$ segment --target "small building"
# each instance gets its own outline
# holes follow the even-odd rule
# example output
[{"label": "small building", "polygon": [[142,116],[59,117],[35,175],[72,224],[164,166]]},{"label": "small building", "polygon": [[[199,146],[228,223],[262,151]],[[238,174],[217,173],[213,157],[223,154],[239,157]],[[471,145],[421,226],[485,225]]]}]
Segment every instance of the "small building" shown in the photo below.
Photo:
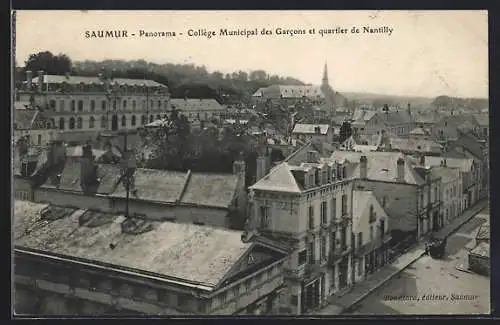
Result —
[{"label": "small building", "polygon": [[306,142],[311,141],[315,142],[317,141],[331,144],[333,140],[333,130],[331,126],[327,124],[303,124],[297,123],[294,127],[292,132],[292,136],[296,139]]},{"label": "small building", "polygon": [[469,270],[482,275],[489,276],[491,271],[490,248],[490,243],[482,242],[469,252],[468,258],[469,266]]}]

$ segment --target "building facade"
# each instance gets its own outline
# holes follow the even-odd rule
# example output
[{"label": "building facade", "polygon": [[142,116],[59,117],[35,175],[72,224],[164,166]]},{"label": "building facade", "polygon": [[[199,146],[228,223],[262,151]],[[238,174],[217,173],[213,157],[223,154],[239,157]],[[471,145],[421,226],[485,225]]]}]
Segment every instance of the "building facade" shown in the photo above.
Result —
[{"label": "building facade", "polygon": [[305,142],[311,141],[316,142],[332,144],[333,140],[333,129],[330,125],[326,124],[295,124],[295,125],[292,131],[292,136],[296,139]]},{"label": "building facade", "polygon": [[445,165],[445,160],[444,158],[441,166],[436,166],[431,168],[431,173],[441,178],[441,186],[442,208],[441,214],[443,215],[443,220],[444,224],[448,224],[463,213],[462,195],[462,177],[458,168],[450,168]]},{"label": "building facade", "polygon": [[116,131],[122,129],[132,129],[161,118],[165,117],[170,108],[170,100],[167,86],[149,80],[114,78],[102,76],[93,77],[46,75],[40,70],[37,77],[33,78],[32,72],[28,71],[23,88],[18,90],[17,101],[27,103],[29,107],[38,107],[43,109],[44,113],[63,134],[65,140],[72,141],[83,139],[93,138],[100,132]]},{"label": "building facade", "polygon": [[295,165],[284,162],[272,169],[270,173],[249,188],[251,192],[250,209],[251,226],[267,237],[288,243],[293,249],[289,260],[285,267],[285,279],[286,287],[283,294],[283,307],[287,313],[299,315],[313,310],[325,304],[330,296],[347,288],[353,283],[351,239],[352,227],[352,181],[345,177],[345,166],[331,161],[321,162],[316,153],[310,152],[308,162]]}]

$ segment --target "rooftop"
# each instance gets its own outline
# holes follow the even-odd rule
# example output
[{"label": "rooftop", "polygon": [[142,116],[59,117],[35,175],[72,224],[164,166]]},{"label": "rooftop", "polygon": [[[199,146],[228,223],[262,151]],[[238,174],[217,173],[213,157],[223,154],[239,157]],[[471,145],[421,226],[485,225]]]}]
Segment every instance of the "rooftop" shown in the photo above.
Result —
[{"label": "rooftop", "polygon": [[[166,222],[162,223],[151,223],[150,230],[139,234],[131,234],[123,231],[124,216],[106,215],[105,221],[94,224],[90,222],[103,215],[86,215],[90,212],[83,210],[78,210],[59,219],[50,221],[15,240],[15,246],[24,248],[44,251],[128,268],[153,273],[165,277],[171,277],[212,286],[216,286],[242,256],[251,247],[252,243],[242,243],[240,231]],[[33,214],[38,210],[33,209],[18,209],[14,215],[14,224],[20,229],[30,228],[37,217]],[[86,223],[81,226],[82,216],[85,216]],[[114,248],[109,247],[114,243]]]},{"label": "rooftop", "polygon": [[328,124],[296,124],[293,129],[292,133],[305,134],[316,134],[316,128],[320,127],[319,128],[320,134],[325,135],[326,135],[330,127]]},{"label": "rooftop", "polygon": [[236,175],[228,174],[193,173],[192,173],[190,177],[181,200],[181,203],[228,208],[232,203],[235,196],[239,181],[238,177]]},{"label": "rooftop", "polygon": [[[49,75],[45,75],[43,80],[44,84],[51,83],[59,84],[60,83],[66,83],[75,85],[77,84],[96,85],[103,84],[103,81],[99,77],[73,76]],[[139,79],[119,78],[114,78],[110,80],[111,84],[133,86],[158,87],[166,88],[166,86],[162,84],[156,82],[152,80]],[[34,84],[38,84],[38,77],[31,79]]]},{"label": "rooftop", "polygon": [[443,184],[444,184],[455,181],[456,180],[460,177],[458,168],[454,168],[442,166],[433,166],[431,169],[431,175],[436,178],[440,177]]},{"label": "rooftop", "polygon": [[184,112],[203,111],[225,111],[226,109],[214,99],[196,99],[188,98],[184,99],[178,98],[172,98],[170,101],[172,106],[174,106],[178,109]]},{"label": "rooftop", "polygon": [[[455,168],[459,168],[461,172],[470,172],[473,165],[473,159],[469,158],[450,158],[446,157],[446,163],[447,167]],[[428,166],[439,166],[441,165],[444,158],[442,157],[430,156],[426,156],[425,159],[425,165]]]},{"label": "rooftop", "polygon": [[258,181],[253,185],[248,188],[251,190],[256,190],[271,191],[291,193],[302,193],[302,188],[297,182],[292,172],[294,166],[290,165],[286,162],[283,162],[273,168],[268,174]]}]

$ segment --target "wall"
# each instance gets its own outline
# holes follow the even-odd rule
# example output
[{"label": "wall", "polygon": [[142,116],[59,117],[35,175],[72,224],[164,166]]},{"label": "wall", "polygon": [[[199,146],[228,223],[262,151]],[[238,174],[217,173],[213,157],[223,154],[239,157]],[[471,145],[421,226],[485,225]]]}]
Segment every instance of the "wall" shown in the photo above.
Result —
[{"label": "wall", "polygon": [[[355,189],[361,186],[363,190],[368,190],[372,191],[377,199],[381,204],[388,216],[391,231],[395,229],[407,232],[416,230],[417,228],[418,217],[417,204],[417,186],[407,184],[403,184],[365,180],[355,180]],[[386,203],[385,208],[383,204],[384,198]]]},{"label": "wall", "polygon": [[14,182],[13,186],[14,194],[14,198],[17,199],[31,201],[34,199],[32,185],[31,181],[28,180],[24,178],[16,176],[13,177]]},{"label": "wall", "polygon": [[72,207],[76,207],[82,209],[90,209],[99,210],[104,212],[108,212],[112,210],[110,205],[110,201],[106,197],[100,196],[87,196],[76,194],[78,193],[65,192],[58,190],[41,188],[37,188],[34,193],[34,202],[40,202],[49,203],[55,205]]}]

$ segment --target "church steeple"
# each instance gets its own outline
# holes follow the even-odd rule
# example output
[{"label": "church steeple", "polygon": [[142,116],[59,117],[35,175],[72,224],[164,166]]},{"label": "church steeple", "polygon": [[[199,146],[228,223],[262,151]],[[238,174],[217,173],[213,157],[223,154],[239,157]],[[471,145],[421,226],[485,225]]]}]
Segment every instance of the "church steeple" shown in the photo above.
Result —
[{"label": "church steeple", "polygon": [[323,85],[328,85],[329,83],[328,76],[327,63],[325,62],[323,75],[322,82]]}]

